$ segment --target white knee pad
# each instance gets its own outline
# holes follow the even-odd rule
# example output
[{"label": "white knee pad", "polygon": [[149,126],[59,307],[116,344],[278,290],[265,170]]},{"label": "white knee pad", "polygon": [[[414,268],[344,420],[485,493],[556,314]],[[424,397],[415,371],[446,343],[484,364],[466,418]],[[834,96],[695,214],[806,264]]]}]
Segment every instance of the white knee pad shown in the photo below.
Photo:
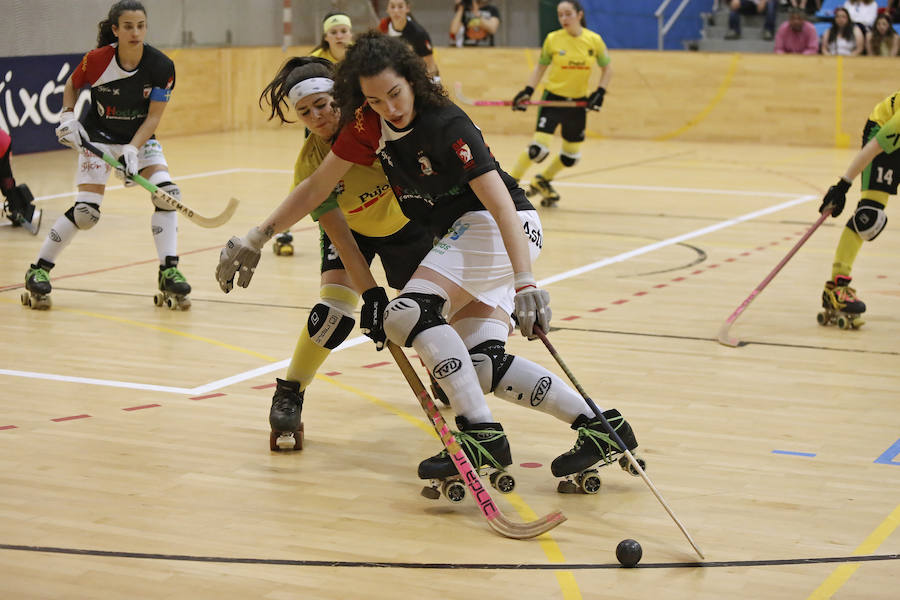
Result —
[{"label": "white knee pad", "polygon": [[99,221],[100,215],[100,205],[103,195],[91,192],[78,192],[74,206],[67,211],[66,215],[73,224],[80,230],[87,230],[93,227]]},{"label": "white knee pad", "polygon": [[440,325],[447,324],[440,312],[445,301],[442,297],[430,294],[413,293],[402,294],[387,304],[385,312],[383,327],[387,338],[394,343],[406,347],[411,347],[414,339],[421,331]]},{"label": "white knee pad", "polygon": [[[176,184],[171,181],[171,177],[167,170],[158,171],[150,175],[148,181],[181,202],[181,194],[180,189]],[[155,199],[151,193],[151,199],[157,210],[171,211],[175,209],[164,202]]]},{"label": "white knee pad", "polygon": [[886,225],[887,221],[887,217],[881,204],[870,200],[863,199],[859,203],[854,214],[848,221],[847,226],[857,232],[864,241],[872,241],[879,235]]}]

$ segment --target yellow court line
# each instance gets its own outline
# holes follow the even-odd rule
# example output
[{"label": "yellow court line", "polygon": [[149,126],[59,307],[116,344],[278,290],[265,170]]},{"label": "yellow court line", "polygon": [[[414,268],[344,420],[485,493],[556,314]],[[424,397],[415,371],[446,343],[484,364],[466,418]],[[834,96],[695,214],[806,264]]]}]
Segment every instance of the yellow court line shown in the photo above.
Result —
[{"label": "yellow court line", "polygon": [[[861,545],[854,550],[853,555],[867,555],[875,552],[878,548],[894,531],[900,524],[900,504],[892,512],[866,539]],[[849,579],[862,564],[858,563],[846,563],[835,569],[827,579],[809,596],[806,600],[825,600],[832,597]]]},{"label": "yellow court line", "polygon": [[850,144],[850,136],[842,131],[842,122],[843,100],[842,96],[843,84],[843,71],[844,65],[843,56],[837,56],[836,65],[835,100],[835,147],[840,148],[848,148]]},{"label": "yellow court line", "polygon": [[736,73],[740,59],[740,54],[733,54],[728,70],[716,93],[712,100],[697,115],[692,118],[683,126],[675,130],[653,138],[656,141],[665,141],[671,139],[680,135],[702,122],[722,100],[730,87]]}]

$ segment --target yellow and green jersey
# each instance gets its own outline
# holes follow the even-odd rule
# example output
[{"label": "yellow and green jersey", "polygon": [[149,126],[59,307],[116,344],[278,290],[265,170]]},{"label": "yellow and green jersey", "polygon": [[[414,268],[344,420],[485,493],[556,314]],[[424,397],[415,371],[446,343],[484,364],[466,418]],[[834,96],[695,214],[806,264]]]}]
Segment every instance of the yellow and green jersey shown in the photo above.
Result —
[{"label": "yellow and green jersey", "polygon": [[543,65],[549,65],[548,73],[544,84],[545,90],[559,96],[574,98],[587,96],[589,92],[588,88],[592,65],[596,64],[603,68],[610,63],[610,57],[606,46],[601,36],[583,27],[581,34],[575,38],[564,29],[553,31],[546,36],[539,61]]},{"label": "yellow and green jersey", "polygon": [[[386,237],[395,233],[409,222],[403,214],[378,160],[370,166],[354,164],[338,184],[328,199],[310,214],[315,221],[324,213],[339,207],[343,213],[351,230],[369,237]],[[330,144],[315,134],[311,134],[305,141],[294,166],[294,187],[310,176],[321,163],[330,150]]]},{"label": "yellow and green jersey", "polygon": [[875,136],[884,152],[889,154],[894,152],[900,145],[900,90],[885,99],[877,105],[875,107],[869,117],[869,120],[875,122],[879,128]]},{"label": "yellow and green jersey", "polygon": [[318,48],[310,53],[309,56],[315,57],[319,57],[324,58],[334,64],[336,64],[339,62],[328,49],[324,48]]}]

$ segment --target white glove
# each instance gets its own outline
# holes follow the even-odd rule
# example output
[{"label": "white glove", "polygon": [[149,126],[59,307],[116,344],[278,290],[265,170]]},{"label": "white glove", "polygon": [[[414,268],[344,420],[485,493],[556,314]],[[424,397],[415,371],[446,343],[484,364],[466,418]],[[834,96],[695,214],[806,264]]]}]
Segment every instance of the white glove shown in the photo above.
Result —
[{"label": "white glove", "polygon": [[220,252],[220,256],[215,275],[221,289],[227,294],[233,288],[235,275],[238,275],[237,286],[247,288],[261,256],[261,248],[271,236],[267,236],[257,228],[253,227],[244,238],[233,236]]},{"label": "white glove", "polygon": [[55,131],[60,143],[73,149],[80,150],[82,146],[82,137],[87,140],[88,136],[83,126],[75,116],[73,111],[66,111],[60,114],[60,124]]},{"label": "white glove", "polygon": [[522,335],[529,339],[533,339],[536,337],[533,331],[535,325],[539,326],[544,332],[549,332],[549,326],[552,314],[549,295],[546,291],[538,288],[532,274],[529,272],[515,273],[515,285],[516,293],[514,298],[515,314]]},{"label": "white glove", "polygon": [[122,166],[116,169],[119,178],[127,182],[132,177],[138,173],[138,152],[136,147],[130,144],[122,145],[122,152],[118,160]]}]

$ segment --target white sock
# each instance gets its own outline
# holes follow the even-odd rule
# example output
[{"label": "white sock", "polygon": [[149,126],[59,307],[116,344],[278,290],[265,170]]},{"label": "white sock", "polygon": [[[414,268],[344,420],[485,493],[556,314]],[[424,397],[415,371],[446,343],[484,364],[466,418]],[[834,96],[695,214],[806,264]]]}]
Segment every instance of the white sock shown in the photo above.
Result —
[{"label": "white sock", "polygon": [[155,243],[160,264],[164,264],[167,256],[177,256],[177,212],[173,211],[156,211],[152,214],[151,221],[151,229],[153,233]]}]

